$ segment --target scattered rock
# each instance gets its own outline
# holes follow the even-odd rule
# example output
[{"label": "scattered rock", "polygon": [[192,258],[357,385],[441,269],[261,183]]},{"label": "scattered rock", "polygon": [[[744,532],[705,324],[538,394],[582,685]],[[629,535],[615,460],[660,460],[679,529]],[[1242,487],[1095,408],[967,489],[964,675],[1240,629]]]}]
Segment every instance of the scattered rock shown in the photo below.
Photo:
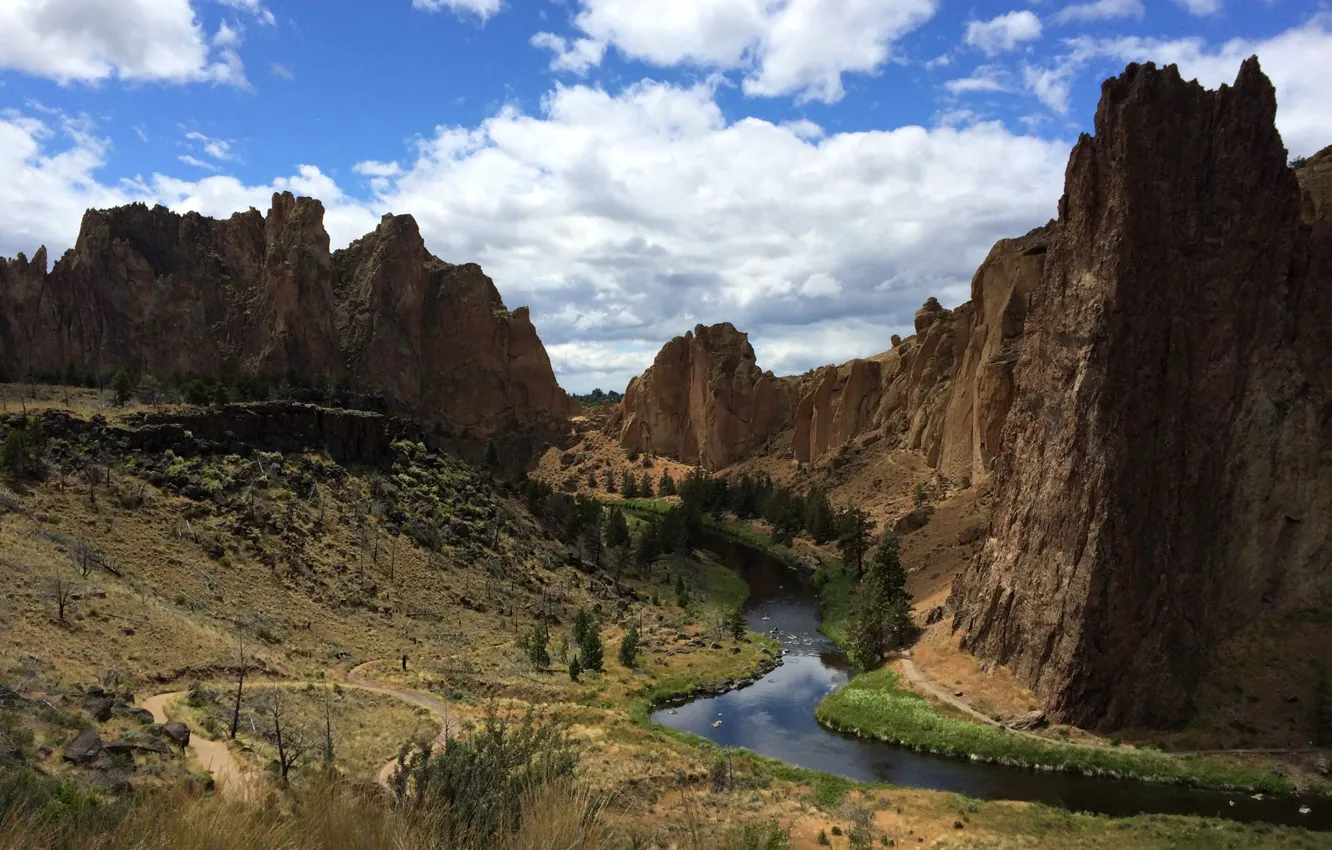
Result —
[{"label": "scattered rock", "polygon": [[709,649],[717,650],[722,648],[722,644],[713,640],[708,646]]},{"label": "scattered rock", "polygon": [[85,697],[81,704],[82,708],[86,711],[98,722],[106,722],[111,718],[114,707],[114,701],[110,698],[102,696],[93,697]]},{"label": "scattered rock", "polygon": [[89,725],[83,728],[73,742],[67,746],[62,755],[64,760],[77,764],[90,764],[95,761],[102,752],[103,748],[102,741],[96,727]]},{"label": "scattered rock", "polygon": [[927,613],[924,622],[925,626],[933,625],[943,620],[944,616],[944,605],[935,605]]},{"label": "scattered rock", "polygon": [[22,763],[26,761],[26,753],[20,748],[4,747],[0,747],[0,761],[12,761]]},{"label": "scattered rock", "polygon": [[1029,731],[1045,727],[1048,723],[1047,717],[1044,711],[1038,710],[1032,710],[1012,720],[1008,725],[1010,729],[1022,731]]},{"label": "scattered rock", "polygon": [[1322,776],[1327,776],[1332,773],[1332,765],[1326,757],[1320,757],[1315,760],[1313,768],[1316,773]]},{"label": "scattered rock", "polygon": [[728,653],[733,655],[741,653],[740,647],[728,647]]},{"label": "scattered rock", "polygon": [[974,526],[963,531],[957,536],[957,545],[967,545],[980,539],[985,534],[985,528],[982,526]]}]

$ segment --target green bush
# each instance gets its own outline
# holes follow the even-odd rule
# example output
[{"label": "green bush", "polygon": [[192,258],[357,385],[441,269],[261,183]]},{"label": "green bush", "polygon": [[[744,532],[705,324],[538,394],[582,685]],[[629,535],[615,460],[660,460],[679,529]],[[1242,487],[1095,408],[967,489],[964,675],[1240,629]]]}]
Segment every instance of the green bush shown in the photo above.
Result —
[{"label": "green bush", "polygon": [[436,820],[442,845],[479,844],[519,825],[523,801],[545,782],[571,777],[579,762],[568,735],[567,723],[540,716],[530,709],[517,724],[500,717],[492,704],[478,732],[470,738],[450,738],[439,751],[433,753],[429,744],[408,745],[400,754],[391,785],[398,804],[423,813],[449,812],[448,820]]},{"label": "green bush", "polygon": [[636,625],[631,624],[620,644],[619,651],[619,661],[625,668],[632,668],[636,666],[640,645],[640,636]]}]

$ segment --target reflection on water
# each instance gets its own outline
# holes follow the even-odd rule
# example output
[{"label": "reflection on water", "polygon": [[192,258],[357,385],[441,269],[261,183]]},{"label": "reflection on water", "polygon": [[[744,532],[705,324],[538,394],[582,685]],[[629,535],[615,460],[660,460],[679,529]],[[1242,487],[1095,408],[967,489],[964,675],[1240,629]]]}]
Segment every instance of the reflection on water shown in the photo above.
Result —
[{"label": "reflection on water", "polygon": [[[851,672],[846,656],[818,632],[817,598],[813,586],[761,551],[722,540],[712,540],[708,545],[747,580],[752,591],[746,610],[749,628],[776,636],[786,653],[783,664],[749,687],[655,712],[652,718],[665,725],[705,737],[722,746],[741,747],[796,765],[862,781],[957,792],[976,798],[1029,800],[1071,809],[1121,816],[1142,813],[1196,814],[1248,821],[1267,821],[1332,831],[1332,801],[1267,797],[1256,801],[1252,796],[1120,780],[1094,778],[979,763],[917,753],[912,750],[831,732],[817,724],[813,711],[823,696],[848,682]],[[1310,814],[1299,814],[1300,805],[1310,806]]]}]

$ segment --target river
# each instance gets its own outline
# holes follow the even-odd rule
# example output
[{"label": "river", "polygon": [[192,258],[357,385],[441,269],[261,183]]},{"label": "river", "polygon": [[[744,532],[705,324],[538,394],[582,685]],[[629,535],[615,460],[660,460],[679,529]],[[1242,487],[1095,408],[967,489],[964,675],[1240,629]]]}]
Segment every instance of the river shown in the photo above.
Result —
[{"label": "river", "polygon": [[[1032,801],[1073,810],[1116,816],[1158,813],[1219,817],[1248,822],[1266,822],[1332,831],[1332,799],[1310,799],[1204,790],[1175,785],[1083,776],[982,763],[915,752],[910,749],[829,731],[817,724],[814,712],[821,698],[847,682],[853,673],[845,653],[819,633],[818,595],[811,581],[764,552],[723,538],[710,538],[706,547],[741,575],[751,588],[745,611],[750,630],[774,634],[785,651],[783,664],[750,686],[716,696],[654,711],[653,719],[671,728],[691,732],[726,747],[741,747],[794,765],[866,782],[954,792],[975,798]],[[1312,810],[1301,815],[1302,805]]]}]

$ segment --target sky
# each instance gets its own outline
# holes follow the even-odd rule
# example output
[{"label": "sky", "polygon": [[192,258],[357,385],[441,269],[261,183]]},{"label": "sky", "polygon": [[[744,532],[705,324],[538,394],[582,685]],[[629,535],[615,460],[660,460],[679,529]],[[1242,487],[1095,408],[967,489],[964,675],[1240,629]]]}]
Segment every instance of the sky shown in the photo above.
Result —
[{"label": "sky", "polygon": [[1279,93],[1278,125],[1293,158],[1332,145],[1332,0],[1013,0],[961,3],[948,0],[0,0],[0,257],[47,247],[54,257],[74,244],[83,210],[138,201],[216,216],[269,205],[274,190],[321,198],[334,249],[368,232],[386,212],[415,215],[429,249],[447,262],[480,262],[512,309],[527,304],[563,386],[573,392],[623,388],[667,340],[699,324],[728,321],[748,333],[762,367],[784,375],[885,350],[929,295],[952,307],[968,298],[971,276],[997,239],[1020,235],[1054,216],[1070,147],[1091,125],[1101,81],[1134,60],[1173,64],[1211,88],[1233,80],[1242,59],[1256,52]]}]

